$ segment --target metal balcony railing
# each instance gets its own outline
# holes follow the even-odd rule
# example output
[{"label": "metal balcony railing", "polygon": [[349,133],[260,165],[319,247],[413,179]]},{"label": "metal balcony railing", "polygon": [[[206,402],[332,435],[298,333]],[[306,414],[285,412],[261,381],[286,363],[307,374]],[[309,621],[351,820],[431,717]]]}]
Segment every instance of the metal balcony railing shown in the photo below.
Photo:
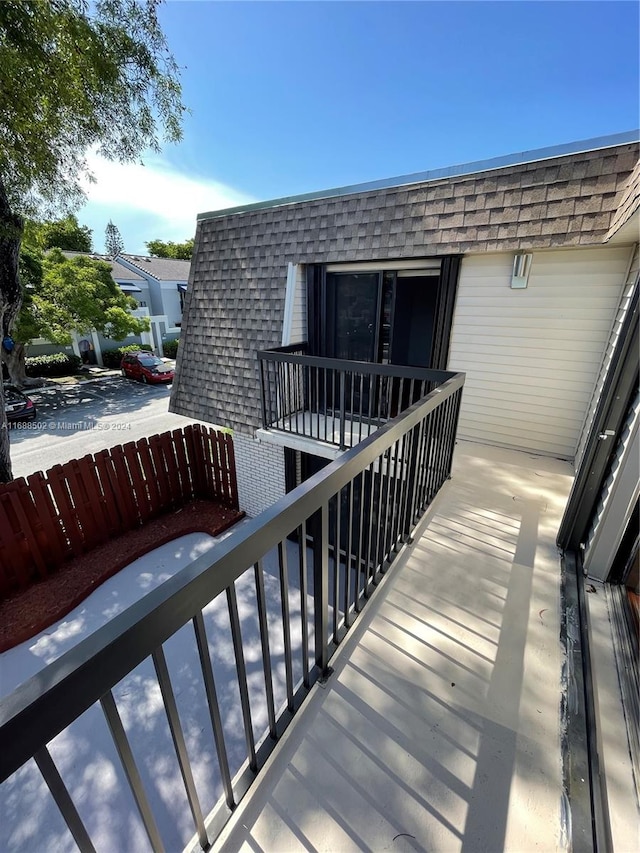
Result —
[{"label": "metal balcony railing", "polygon": [[312,438],[343,450],[354,445],[397,414],[454,376],[454,372],[309,356],[307,343],[303,342],[259,352],[263,427],[299,437]]},{"label": "metal balcony railing", "polygon": [[[0,781],[17,786],[15,773],[34,757],[38,770],[31,766],[30,791],[44,780],[80,850],[91,850],[96,810],[76,794],[89,776],[90,749],[77,754],[70,766],[60,766],[52,740],[63,731],[68,737],[80,715],[91,714],[96,728],[107,725],[121,767],[152,849],[167,848],[167,814],[154,813],[148,787],[154,783],[140,766],[143,739],[138,739],[123,704],[136,667],[144,663],[146,680],[159,686],[162,711],[172,736],[165,748],[175,754],[153,758],[177,762],[194,828],[203,849],[207,849],[250,786],[314,683],[330,674],[329,662],[374,588],[411,535],[413,529],[450,473],[464,376],[459,373],[438,386],[217,546],[213,554],[201,557],[27,681],[0,703]],[[179,668],[171,669],[171,637],[182,628],[190,634],[205,723],[212,736],[205,743],[206,760],[217,765],[217,794],[197,789],[191,761],[203,762],[203,752],[189,756],[193,732],[184,726],[176,699]],[[267,580],[272,589],[277,582],[279,605],[267,614],[264,571],[267,558],[277,567]],[[231,758],[228,712],[222,710],[232,692],[239,731],[233,731],[233,756],[239,744],[243,758]],[[253,608],[257,641],[246,647],[246,611]],[[246,673],[253,666],[261,666],[260,691]],[[212,625],[211,608],[203,609],[219,598],[221,618]],[[232,654],[222,661],[222,631],[227,633]],[[221,684],[219,668],[224,664],[234,685]],[[22,808],[19,788],[13,787],[10,798],[15,808]],[[338,366],[345,382],[347,370]]]}]

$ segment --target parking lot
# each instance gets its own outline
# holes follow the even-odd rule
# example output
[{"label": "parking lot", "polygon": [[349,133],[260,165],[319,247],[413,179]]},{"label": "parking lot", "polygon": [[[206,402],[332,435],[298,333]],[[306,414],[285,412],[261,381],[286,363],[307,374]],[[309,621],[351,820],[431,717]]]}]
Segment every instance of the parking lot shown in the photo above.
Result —
[{"label": "parking lot", "polygon": [[49,384],[42,389],[26,389],[38,409],[35,420],[14,425],[10,431],[11,454],[14,477],[23,476],[99,450],[185,425],[192,420],[167,411],[172,385],[147,385],[113,375],[74,384]]}]

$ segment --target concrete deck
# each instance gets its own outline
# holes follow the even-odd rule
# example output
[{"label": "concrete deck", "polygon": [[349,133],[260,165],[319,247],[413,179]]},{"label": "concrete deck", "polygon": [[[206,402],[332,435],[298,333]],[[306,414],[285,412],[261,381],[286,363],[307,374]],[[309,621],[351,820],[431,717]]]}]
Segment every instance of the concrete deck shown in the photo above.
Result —
[{"label": "concrete deck", "polygon": [[[304,411],[278,421],[269,429],[260,429],[255,433],[259,439],[281,446],[287,447],[331,459],[337,458],[341,452],[341,422],[338,416],[311,411]],[[367,423],[364,419],[356,422],[346,417],[344,427],[344,438],[346,447],[351,447],[365,439],[379,427],[380,423]]]},{"label": "concrete deck", "polygon": [[573,476],[571,465],[557,460],[461,442],[456,449],[453,477],[419,527],[415,539],[380,585],[367,609],[332,662],[335,671],[325,686],[317,686],[216,845],[217,850],[277,851],[302,850],[333,851],[546,851],[566,849],[561,813],[560,696],[561,647],[559,640],[560,565],[554,539]]}]

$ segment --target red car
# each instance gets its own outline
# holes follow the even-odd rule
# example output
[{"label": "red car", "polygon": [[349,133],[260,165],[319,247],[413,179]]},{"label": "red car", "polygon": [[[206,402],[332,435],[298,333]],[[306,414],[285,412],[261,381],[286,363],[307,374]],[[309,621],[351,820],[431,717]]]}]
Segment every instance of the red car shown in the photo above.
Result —
[{"label": "red car", "polygon": [[145,383],[149,383],[172,382],[174,378],[174,370],[172,366],[168,365],[161,359],[148,352],[140,351],[125,354],[121,362],[122,375],[128,378],[138,379]]}]

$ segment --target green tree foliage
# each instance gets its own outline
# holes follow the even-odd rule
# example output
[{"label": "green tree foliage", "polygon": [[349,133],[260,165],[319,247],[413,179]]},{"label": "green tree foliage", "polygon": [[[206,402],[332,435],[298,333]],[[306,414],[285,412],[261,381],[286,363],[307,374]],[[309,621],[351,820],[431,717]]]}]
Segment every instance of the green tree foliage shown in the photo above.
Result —
[{"label": "green tree foliage", "polygon": [[194,247],[194,239],[192,238],[180,243],[169,241],[163,241],[158,239],[147,242],[145,244],[151,256],[163,258],[190,260],[192,256]]},{"label": "green tree foliage", "polygon": [[[43,275],[43,254],[39,249],[23,243],[20,253],[19,268],[20,279],[23,292],[23,298],[21,308],[13,330],[14,337],[21,343],[27,343],[35,338],[40,337],[40,325],[33,313],[33,295],[41,291]],[[21,366],[14,361],[9,363],[13,369],[13,380],[19,379],[17,384],[21,384],[21,374],[16,375]]]},{"label": "green tree foliage", "polygon": [[121,340],[130,334],[137,334],[150,328],[147,320],[133,317],[129,310],[137,307],[136,301],[123,293],[112,278],[110,264],[80,255],[69,259],[58,249],[53,249],[43,258],[41,281],[32,288],[26,287],[27,296],[16,325],[16,331],[22,341],[39,336],[61,345],[69,345],[72,341],[72,329],[83,335],[94,329],[115,340]]},{"label": "green tree foliage", "polygon": [[124,242],[117,226],[110,220],[105,230],[105,249],[107,254],[112,258],[114,258],[124,250]]},{"label": "green tree foliage", "polygon": [[92,244],[92,230],[86,226],[81,226],[75,214],[70,214],[63,218],[51,221],[41,222],[33,220],[26,220],[22,243],[45,251],[52,248],[59,248],[66,251],[82,252],[89,253],[93,251]]},{"label": "green tree foliage", "polygon": [[[0,337],[10,334],[20,309],[22,294],[18,275],[19,251],[24,215],[43,217],[55,209],[70,212],[83,200],[82,179],[88,177],[87,152],[92,148],[106,158],[125,162],[137,159],[147,148],[159,150],[161,140],[179,141],[183,109],[177,64],[169,51],[157,17],[158,0],[15,0],[0,3],[0,112],[2,128],[0,135]],[[0,483],[11,478],[9,448],[3,397],[0,393]]]},{"label": "green tree foliage", "polygon": [[106,158],[132,161],[148,146],[159,151],[159,135],[172,142],[180,139],[183,110],[177,68],[157,19],[157,0],[54,0],[14,0],[0,3],[0,113],[4,130],[0,142],[0,175],[11,206],[23,212],[30,207],[40,212],[43,200],[54,204],[80,202],[83,193],[78,179],[87,174],[86,153],[93,145]]}]

